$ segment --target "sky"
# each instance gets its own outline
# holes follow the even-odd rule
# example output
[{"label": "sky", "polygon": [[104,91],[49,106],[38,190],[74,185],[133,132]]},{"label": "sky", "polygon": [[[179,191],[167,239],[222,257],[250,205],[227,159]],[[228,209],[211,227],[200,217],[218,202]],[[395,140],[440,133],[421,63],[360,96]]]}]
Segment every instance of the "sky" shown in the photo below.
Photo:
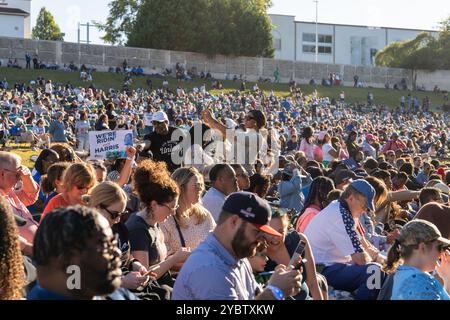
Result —
[{"label": "sky", "polygon": [[[318,0],[318,22],[361,25],[376,27],[392,27],[431,30],[438,30],[439,22],[450,17],[450,0],[325,0]],[[77,31],[79,21],[83,24],[94,21],[105,22],[109,11],[108,6],[109,0],[32,0],[32,10],[31,14],[32,26],[34,27],[40,8],[44,6],[53,14],[57,23],[65,35],[65,41],[72,42],[77,42]],[[272,0],[273,4],[268,13],[292,15],[299,21],[316,21],[316,3],[311,0]],[[90,28],[90,43],[102,44],[101,33],[95,28]],[[86,27],[81,28],[81,41],[87,41]]]}]

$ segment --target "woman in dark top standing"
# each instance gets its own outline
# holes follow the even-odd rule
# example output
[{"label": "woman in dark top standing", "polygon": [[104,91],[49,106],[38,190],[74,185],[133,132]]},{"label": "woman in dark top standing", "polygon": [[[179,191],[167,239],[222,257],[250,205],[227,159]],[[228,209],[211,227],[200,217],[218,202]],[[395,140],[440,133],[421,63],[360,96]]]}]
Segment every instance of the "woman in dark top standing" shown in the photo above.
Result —
[{"label": "woman in dark top standing", "polygon": [[159,225],[176,212],[178,205],[179,189],[176,183],[170,176],[165,163],[161,162],[155,162],[151,160],[145,160],[138,165],[133,178],[134,187],[144,208],[143,210],[133,215],[127,220],[126,225],[129,231],[131,250],[132,255],[150,270],[153,270],[159,283],[173,287],[174,282],[169,272],[174,266],[178,266],[184,262],[190,254],[190,249],[182,247],[173,255],[167,257],[167,249],[165,245],[163,233]]},{"label": "woman in dark top standing", "polygon": [[358,152],[361,151],[361,147],[357,144],[356,139],[357,141],[357,132],[355,131],[351,131],[348,136],[348,138],[346,142],[347,149],[349,154],[349,157],[355,159]]},{"label": "woman in dark top standing", "polygon": [[113,103],[112,104],[111,102],[106,105],[106,115],[108,119],[108,127],[112,130],[114,130],[115,129],[117,124],[116,120],[117,116],[116,112],[114,111],[115,107]]},{"label": "woman in dark top standing", "polygon": [[95,130],[97,131],[110,130],[110,129],[108,125],[108,118],[106,114],[101,114],[98,119],[96,123],[95,124]]}]

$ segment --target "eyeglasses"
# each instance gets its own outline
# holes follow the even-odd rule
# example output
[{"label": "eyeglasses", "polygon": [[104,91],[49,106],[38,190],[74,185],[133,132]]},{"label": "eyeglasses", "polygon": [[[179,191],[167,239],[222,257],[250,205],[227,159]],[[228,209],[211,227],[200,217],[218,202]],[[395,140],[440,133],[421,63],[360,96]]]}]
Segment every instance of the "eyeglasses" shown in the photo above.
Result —
[{"label": "eyeglasses", "polygon": [[18,178],[20,177],[20,171],[19,173],[20,168],[15,169],[17,170],[12,170],[4,168],[0,169],[2,170],[13,173],[17,176],[15,177]]},{"label": "eyeglasses", "polygon": [[256,257],[260,257],[265,258],[267,257],[267,254],[264,252],[257,251],[255,255]]},{"label": "eyeglasses", "polygon": [[249,115],[248,115],[244,118],[247,120],[255,120],[255,118],[253,116]]},{"label": "eyeglasses", "polygon": [[167,208],[171,211],[173,212],[177,212],[176,211],[179,207],[179,205],[177,205],[174,207],[173,208],[165,204],[160,204],[160,206],[163,206]]},{"label": "eyeglasses", "polygon": [[122,212],[111,211],[104,205],[100,205],[99,207],[104,210],[110,215],[112,220],[114,220],[123,215],[127,214],[129,212],[126,210]]}]

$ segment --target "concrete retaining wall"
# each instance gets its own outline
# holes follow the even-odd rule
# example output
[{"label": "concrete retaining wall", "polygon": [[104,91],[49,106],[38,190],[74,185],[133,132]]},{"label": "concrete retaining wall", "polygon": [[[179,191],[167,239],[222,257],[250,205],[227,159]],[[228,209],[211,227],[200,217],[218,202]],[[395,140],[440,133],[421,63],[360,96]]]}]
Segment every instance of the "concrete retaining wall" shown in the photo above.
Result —
[{"label": "concrete retaining wall", "polygon": [[[78,65],[84,64],[102,71],[107,71],[109,67],[121,66],[125,58],[130,66],[142,66],[147,74],[159,72],[167,68],[173,68],[177,62],[183,63],[188,69],[195,67],[198,71],[210,72],[215,78],[224,79],[228,73],[231,77],[235,75],[244,75],[248,81],[255,81],[261,77],[274,79],[274,72],[278,67],[280,76],[282,82],[288,82],[293,78],[299,83],[307,83],[313,78],[319,83],[331,73],[336,73],[341,75],[345,85],[353,85],[353,78],[356,73],[367,86],[382,87],[388,82],[391,86],[404,78],[411,84],[411,71],[402,69],[328,64],[318,64],[305,62],[280,60],[262,58],[217,56],[211,57],[196,53],[182,52],[114,46],[81,44],[65,42],[43,41],[27,39],[9,38],[0,38],[0,59],[5,66],[9,58],[17,58],[21,65],[25,66],[25,53],[38,54],[39,60],[45,63],[54,63],[61,65],[73,62]],[[432,90],[435,84],[442,89],[450,90],[450,71],[425,72],[419,71],[417,81],[418,86],[424,84],[427,90]]]}]

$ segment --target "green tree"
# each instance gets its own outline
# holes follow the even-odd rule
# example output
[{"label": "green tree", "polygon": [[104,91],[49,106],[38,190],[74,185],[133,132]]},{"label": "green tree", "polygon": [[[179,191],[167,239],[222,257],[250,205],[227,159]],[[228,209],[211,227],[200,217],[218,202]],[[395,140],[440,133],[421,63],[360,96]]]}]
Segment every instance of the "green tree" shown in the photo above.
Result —
[{"label": "green tree", "polygon": [[417,70],[425,70],[434,71],[440,66],[439,59],[436,59],[436,55],[439,47],[436,39],[428,33],[424,32],[418,35],[415,39],[399,42],[395,42],[389,45],[376,54],[375,61],[376,65],[387,67],[408,69],[412,71],[412,85],[414,89],[416,86]]},{"label": "green tree", "polygon": [[32,39],[44,40],[63,41],[63,36],[59,27],[55,21],[53,15],[44,7],[42,7],[37,18],[36,25],[32,30]]},{"label": "green tree", "polygon": [[213,55],[217,54],[243,56],[256,56],[273,57],[274,52],[271,33],[272,27],[266,11],[272,3],[268,0],[135,0],[130,1],[122,0],[115,0],[110,3],[110,13],[105,24],[100,27],[107,33],[103,38],[108,43],[125,43],[129,46],[169,50],[198,52]]},{"label": "green tree", "polygon": [[138,10],[142,4],[140,0],[113,0],[108,4],[109,8],[109,14],[105,24],[96,23],[96,26],[101,30],[105,32],[105,34],[102,38],[105,42],[113,44],[123,44],[126,40],[126,35],[127,31],[131,30],[134,21],[135,21]]}]

